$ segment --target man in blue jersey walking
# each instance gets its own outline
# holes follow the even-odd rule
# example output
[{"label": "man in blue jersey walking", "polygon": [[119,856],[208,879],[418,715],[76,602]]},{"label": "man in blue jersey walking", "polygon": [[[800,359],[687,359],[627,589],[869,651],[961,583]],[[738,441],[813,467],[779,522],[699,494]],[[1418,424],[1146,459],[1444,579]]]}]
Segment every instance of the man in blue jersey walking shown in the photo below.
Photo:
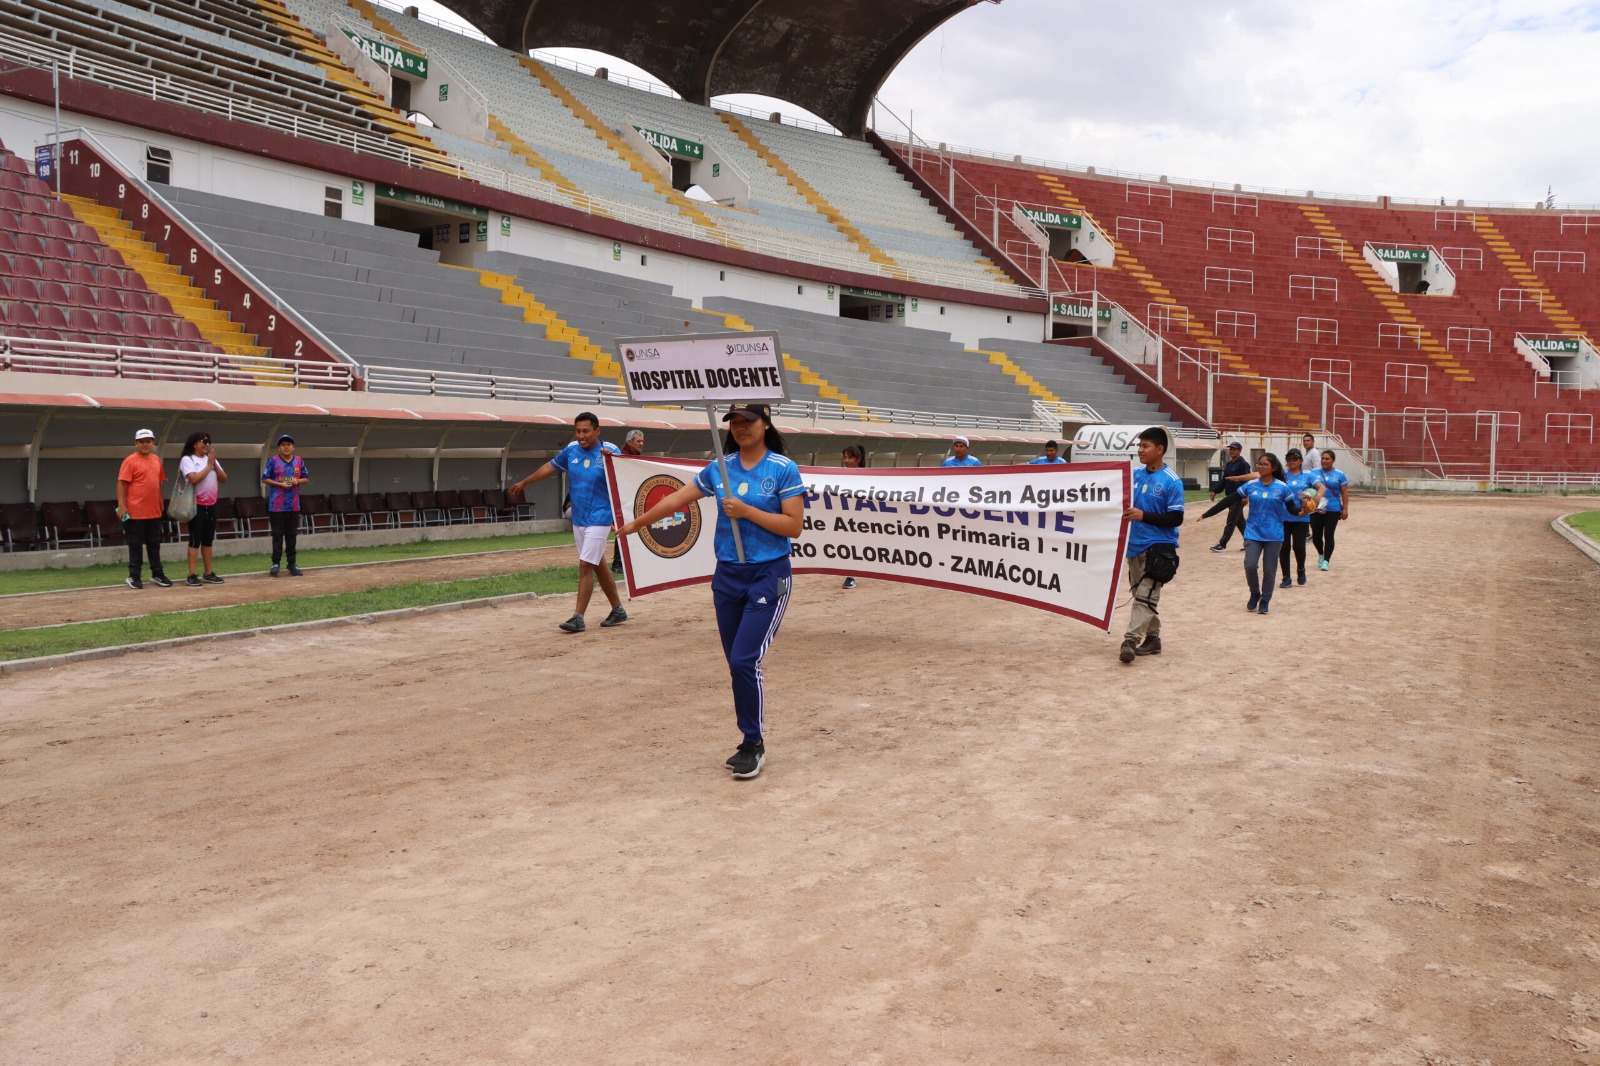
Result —
[{"label": "man in blue jersey walking", "polygon": [[575,614],[558,627],[567,633],[578,633],[587,629],[584,616],[597,580],[612,609],[600,626],[610,628],[627,620],[613,576],[604,564],[606,540],[614,521],[605,474],[604,453],[619,454],[620,448],[601,440],[597,415],[583,411],[574,420],[574,439],[557,456],[530,475],[512,486],[512,490],[521,490],[559,472],[567,475],[572,508],[571,517],[574,539],[578,550],[580,575]]},{"label": "man in blue jersey walking", "polygon": [[1184,517],[1184,491],[1181,479],[1164,461],[1170,438],[1165,429],[1152,426],[1139,434],[1137,447],[1140,464],[1132,473],[1132,503],[1123,514],[1129,525],[1126,551],[1127,575],[1133,599],[1129,622],[1118,656],[1122,664],[1132,663],[1136,656],[1159,654],[1161,650],[1158,604],[1165,579],[1158,579],[1166,562],[1175,563],[1180,526]]}]

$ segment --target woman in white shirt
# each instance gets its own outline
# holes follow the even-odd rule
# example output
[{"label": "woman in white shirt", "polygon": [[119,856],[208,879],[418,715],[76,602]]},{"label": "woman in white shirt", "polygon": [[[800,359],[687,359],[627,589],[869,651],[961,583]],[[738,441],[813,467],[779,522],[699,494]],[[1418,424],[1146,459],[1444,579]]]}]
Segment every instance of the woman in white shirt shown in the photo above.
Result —
[{"label": "woman in white shirt", "polygon": [[[227,481],[227,474],[216,460],[209,435],[203,432],[196,432],[187,437],[178,470],[195,488],[196,514],[188,524],[189,543],[187,586],[199,586],[203,583],[222,583],[223,579],[214,573],[213,550],[216,528],[216,506],[219,494],[219,485]],[[196,575],[197,557],[204,557],[204,578]]]}]

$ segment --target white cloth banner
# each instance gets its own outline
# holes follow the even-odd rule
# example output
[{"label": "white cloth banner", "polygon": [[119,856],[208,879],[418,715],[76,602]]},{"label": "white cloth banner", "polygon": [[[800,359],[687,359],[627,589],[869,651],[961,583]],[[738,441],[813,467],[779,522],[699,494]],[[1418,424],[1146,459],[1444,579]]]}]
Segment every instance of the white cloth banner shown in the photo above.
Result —
[{"label": "white cloth banner", "polygon": [[[1109,632],[1126,536],[1123,512],[1128,505],[1131,477],[1126,462],[1003,467],[850,469],[801,467],[807,489],[804,533],[792,543],[791,564],[796,573],[824,573],[911,582],[1002,599],[1070,616]],[[628,590],[633,597],[710,580],[716,564],[713,543],[718,503],[706,497],[622,543]],[[607,456],[612,504],[619,526],[692,481],[706,461]]]}]

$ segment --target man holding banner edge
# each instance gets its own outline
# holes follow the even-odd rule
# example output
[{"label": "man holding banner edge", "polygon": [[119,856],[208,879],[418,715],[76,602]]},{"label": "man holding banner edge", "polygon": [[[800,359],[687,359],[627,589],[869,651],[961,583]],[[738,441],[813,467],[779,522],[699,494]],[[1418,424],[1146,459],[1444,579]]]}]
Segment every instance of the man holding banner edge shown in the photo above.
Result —
[{"label": "man holding banner edge", "polygon": [[1133,599],[1128,626],[1118,656],[1123,664],[1133,663],[1135,657],[1161,653],[1159,602],[1162,586],[1175,575],[1180,526],[1184,517],[1184,491],[1181,478],[1164,462],[1170,439],[1166,429],[1152,426],[1138,434],[1138,457],[1142,465],[1133,471],[1132,502],[1123,515],[1129,524],[1126,549],[1127,575]]}]

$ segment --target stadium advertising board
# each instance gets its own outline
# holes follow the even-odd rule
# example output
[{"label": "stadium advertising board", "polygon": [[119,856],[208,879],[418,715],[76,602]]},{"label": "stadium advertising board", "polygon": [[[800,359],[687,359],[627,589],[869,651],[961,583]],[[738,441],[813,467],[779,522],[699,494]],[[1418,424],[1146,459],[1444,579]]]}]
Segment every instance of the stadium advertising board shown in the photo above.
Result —
[{"label": "stadium advertising board", "polygon": [[371,59],[380,64],[424,80],[428,77],[429,62],[427,58],[401,49],[387,42],[367,37],[345,27],[341,27],[344,34]]},{"label": "stadium advertising board", "polygon": [[1380,260],[1388,262],[1414,262],[1427,263],[1431,257],[1427,248],[1418,248],[1380,245],[1372,244],[1371,248],[1375,256]]},{"label": "stadium advertising board", "polygon": [[1087,320],[1092,316],[1098,321],[1109,322],[1113,317],[1111,308],[1107,306],[1096,307],[1087,303],[1052,301],[1052,314],[1059,318],[1067,318]]},{"label": "stadium advertising board", "polygon": [[1576,338],[1535,337],[1526,338],[1526,342],[1532,350],[1542,353],[1567,354],[1575,354],[1581,352],[1581,342]]},{"label": "stadium advertising board", "polygon": [[1044,227],[1071,229],[1082,229],[1082,215],[1056,211],[1049,209],[1031,207],[1019,204],[1018,209],[1027,217],[1037,224]]},{"label": "stadium advertising board", "polygon": [[[1124,462],[1062,466],[848,469],[801,467],[806,490],[804,530],[791,549],[794,572],[861,576],[926,585],[1000,599],[1075,618],[1106,631],[1110,627],[1126,534],[1122,514],[1129,498],[1131,473]],[[621,542],[629,592],[636,596],[711,580],[715,564],[712,543],[717,511],[714,499],[706,498]],[[699,461],[607,456],[612,506],[620,524],[636,516],[693,479],[706,464]]]},{"label": "stadium advertising board", "polygon": [[635,404],[700,404],[756,402],[779,403],[786,397],[781,352],[775,332],[735,332],[617,340],[616,347],[630,401]]},{"label": "stadium advertising board", "polygon": [[[1148,424],[1134,425],[1088,425],[1078,430],[1072,445],[1071,460],[1074,464],[1082,462],[1096,463],[1100,462],[1123,461],[1133,466],[1138,464],[1138,434],[1148,428]],[[1169,448],[1168,455],[1169,459],[1175,456],[1173,449]]]},{"label": "stadium advertising board", "polygon": [[653,147],[666,154],[702,161],[705,159],[705,148],[703,144],[667,133],[657,131],[637,126],[632,127]]}]

